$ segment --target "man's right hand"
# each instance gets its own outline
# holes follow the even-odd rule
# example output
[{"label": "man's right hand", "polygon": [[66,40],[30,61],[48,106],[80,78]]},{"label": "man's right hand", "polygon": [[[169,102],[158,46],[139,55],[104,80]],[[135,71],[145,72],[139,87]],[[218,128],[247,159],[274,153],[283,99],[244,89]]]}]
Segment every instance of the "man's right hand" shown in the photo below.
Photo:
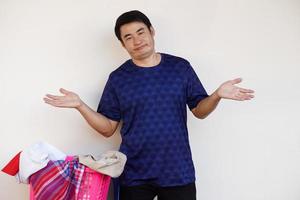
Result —
[{"label": "man's right hand", "polygon": [[76,108],[78,109],[83,103],[82,101],[76,93],[60,88],[60,92],[65,95],[62,96],[58,96],[49,94],[46,94],[46,97],[43,98],[44,102],[51,105],[56,107],[71,108]]},{"label": "man's right hand", "polygon": [[91,127],[101,134],[106,137],[110,137],[114,133],[118,126],[119,122],[109,119],[103,115],[94,111],[87,105],[82,101],[76,93],[61,88],[59,91],[63,94],[65,94],[63,96],[59,96],[48,94],[43,98],[45,103],[49,104],[56,107],[71,108],[76,108],[86,120]]}]

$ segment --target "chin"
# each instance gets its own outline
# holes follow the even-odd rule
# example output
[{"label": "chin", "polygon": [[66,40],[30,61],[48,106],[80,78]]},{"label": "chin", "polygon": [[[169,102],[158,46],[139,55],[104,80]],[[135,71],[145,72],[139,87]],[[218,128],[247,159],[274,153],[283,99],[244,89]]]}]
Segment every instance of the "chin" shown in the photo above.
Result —
[{"label": "chin", "polygon": [[151,54],[142,54],[137,56],[136,55],[136,59],[139,59],[140,60],[148,58]]},{"label": "chin", "polygon": [[143,59],[148,57],[152,55],[154,52],[152,51],[146,51],[144,52],[140,52],[140,53],[135,55],[135,57],[139,59]]}]

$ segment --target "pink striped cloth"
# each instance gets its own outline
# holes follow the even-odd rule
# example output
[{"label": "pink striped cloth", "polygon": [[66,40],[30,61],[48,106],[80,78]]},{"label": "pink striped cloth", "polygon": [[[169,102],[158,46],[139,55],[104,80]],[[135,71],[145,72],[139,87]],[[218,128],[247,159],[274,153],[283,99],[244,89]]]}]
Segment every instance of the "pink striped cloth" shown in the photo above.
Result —
[{"label": "pink striped cloth", "polygon": [[31,187],[31,200],[76,200],[78,195],[81,181],[85,170],[85,166],[81,164],[75,159],[69,160],[63,161],[64,160],[53,161],[49,161],[46,167],[31,175],[29,180]]},{"label": "pink striped cloth", "polygon": [[111,177],[107,175],[102,174],[94,170],[89,168],[78,162],[78,158],[72,156],[68,156],[65,161],[61,160],[57,161],[50,161],[46,167],[42,169],[30,176],[29,180],[30,186],[30,200],[107,200],[108,193]]}]

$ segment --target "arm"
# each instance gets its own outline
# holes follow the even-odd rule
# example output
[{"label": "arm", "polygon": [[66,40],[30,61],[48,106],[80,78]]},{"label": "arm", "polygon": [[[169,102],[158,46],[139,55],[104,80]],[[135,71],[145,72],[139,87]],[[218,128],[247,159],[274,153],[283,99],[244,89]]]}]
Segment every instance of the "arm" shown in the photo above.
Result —
[{"label": "arm", "polygon": [[206,98],[200,101],[194,109],[192,109],[192,112],[197,118],[202,119],[206,118],[211,112],[215,109],[222,98],[240,101],[249,100],[253,98],[254,97],[253,93],[255,92],[253,90],[241,88],[234,85],[239,83],[243,80],[241,78],[237,78],[239,79],[236,79],[224,82],[213,94]]},{"label": "arm", "polygon": [[44,99],[45,103],[49,104],[56,107],[70,108],[74,108],[78,110],[91,127],[101,134],[106,137],[108,137],[112,136],[118,126],[119,122],[112,120],[109,119],[103,115],[94,111],[80,99],[78,95],[73,92],[69,91],[66,90],[61,88],[60,92],[64,94],[64,96],[57,96],[49,94],[48,93]]},{"label": "arm", "polygon": [[192,109],[192,114],[193,112],[194,116],[200,119],[204,119],[205,118],[216,108],[218,104],[221,99],[218,95],[216,91],[213,94],[200,101],[195,108]]}]

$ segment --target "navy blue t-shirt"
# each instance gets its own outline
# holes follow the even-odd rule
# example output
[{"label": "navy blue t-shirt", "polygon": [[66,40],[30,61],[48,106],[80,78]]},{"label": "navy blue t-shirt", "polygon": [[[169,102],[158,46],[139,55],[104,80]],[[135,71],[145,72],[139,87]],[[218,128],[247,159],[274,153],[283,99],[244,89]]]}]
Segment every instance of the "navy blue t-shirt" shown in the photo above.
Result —
[{"label": "navy blue t-shirt", "polygon": [[104,89],[97,111],[112,120],[118,121],[123,120],[121,131],[122,140],[120,149],[127,157],[127,162],[123,173],[120,178],[122,185],[133,186],[147,183],[162,186],[174,186],[187,184],[195,181],[195,172],[191,154],[188,136],[187,119],[187,104],[190,110],[197,106],[198,102],[208,96],[195,72],[189,62],[183,58],[161,53],[161,61],[158,65],[151,67],[141,67],[134,64],[132,60],[128,60],[118,68],[111,73]]}]

